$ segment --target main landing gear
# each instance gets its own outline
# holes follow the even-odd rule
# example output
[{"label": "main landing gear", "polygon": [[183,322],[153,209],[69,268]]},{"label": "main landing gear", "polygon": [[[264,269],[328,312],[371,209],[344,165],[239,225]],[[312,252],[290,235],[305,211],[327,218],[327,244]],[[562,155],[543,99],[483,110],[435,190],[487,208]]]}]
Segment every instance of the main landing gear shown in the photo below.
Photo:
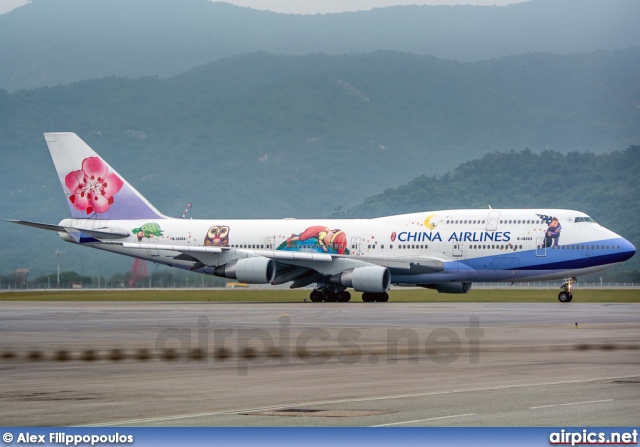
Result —
[{"label": "main landing gear", "polygon": [[331,287],[316,287],[310,294],[310,300],[313,302],[348,302],[351,298],[351,294],[343,288],[344,289],[340,289]]},{"label": "main landing gear", "polygon": [[572,283],[578,282],[574,276],[573,278],[565,279],[561,288],[564,290],[558,294],[558,300],[561,302],[571,302],[573,298],[573,295],[571,291],[572,287]]},{"label": "main landing gear", "polygon": [[[328,286],[316,287],[310,294],[310,300],[313,302],[349,302],[351,298],[351,294],[346,289]],[[363,302],[386,302],[390,299],[388,293],[376,293],[364,292],[362,295]]]}]

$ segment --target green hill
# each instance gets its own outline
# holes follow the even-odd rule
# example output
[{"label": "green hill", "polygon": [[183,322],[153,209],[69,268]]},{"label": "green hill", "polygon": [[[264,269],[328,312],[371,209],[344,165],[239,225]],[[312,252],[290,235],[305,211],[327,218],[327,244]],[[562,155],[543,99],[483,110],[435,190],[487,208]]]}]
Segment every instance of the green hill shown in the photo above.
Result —
[{"label": "green hill", "polygon": [[28,4],[0,16],[0,88],[12,90],[55,85],[111,75],[133,77],[154,75],[170,76],[226,56],[260,51],[288,55],[304,55],[312,53],[343,54],[392,50],[465,61],[471,61],[532,52],[587,53],[599,50],[621,49],[640,45],[640,3],[636,0],[536,0],[505,6],[403,6],[348,13],[311,15],[279,14],[203,0],[33,0]]},{"label": "green hill", "polygon": [[[193,218],[238,218],[329,217],[339,207],[350,208],[376,192],[399,185],[416,176],[441,174],[488,152],[526,148],[538,153],[549,147],[560,152],[585,151],[601,154],[640,143],[640,87],[636,74],[640,72],[640,48],[578,55],[533,54],[469,63],[387,51],[347,56],[275,56],[262,53],[226,58],[165,80],[154,77],[131,79],[111,77],[13,93],[0,90],[0,177],[2,217],[57,222],[69,213],[41,133],[47,131],[74,131],[87,141],[158,208],[169,215],[180,215],[188,202],[193,202]],[[55,249],[75,250],[47,234],[6,224],[0,254],[0,272],[27,266],[48,274]],[[93,255],[84,259],[86,272],[113,265],[101,258],[92,266]],[[79,253],[66,269],[79,271]],[[538,164],[529,166],[532,174],[541,169]]]}]

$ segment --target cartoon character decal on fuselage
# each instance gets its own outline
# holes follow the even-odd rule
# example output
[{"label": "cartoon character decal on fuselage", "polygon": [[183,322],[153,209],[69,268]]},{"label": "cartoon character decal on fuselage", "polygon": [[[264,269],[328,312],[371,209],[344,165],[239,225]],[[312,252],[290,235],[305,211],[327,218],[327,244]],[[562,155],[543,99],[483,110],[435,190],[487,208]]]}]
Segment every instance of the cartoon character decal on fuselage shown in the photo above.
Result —
[{"label": "cartoon character decal on fuselage", "polygon": [[299,234],[293,234],[284,242],[277,247],[277,250],[295,251],[302,250],[333,254],[350,254],[347,245],[347,238],[343,230],[337,229],[333,229],[323,226],[313,226],[308,228]]},{"label": "cartoon character decal on fuselage", "polygon": [[144,223],[141,227],[132,229],[132,233],[137,236],[139,242],[144,238],[150,239],[152,236],[161,237],[163,233],[163,231],[158,223],[151,222],[149,223]]},{"label": "cartoon character decal on fuselage", "polygon": [[217,226],[213,226],[208,230],[204,240],[204,245],[206,246],[229,247],[229,236],[230,228],[227,226],[219,226],[215,225]]},{"label": "cartoon character decal on fuselage", "polygon": [[548,226],[544,236],[544,247],[548,248],[552,246],[557,247],[559,243],[559,240],[562,229],[562,227],[557,217],[550,216],[538,214],[538,215]]}]

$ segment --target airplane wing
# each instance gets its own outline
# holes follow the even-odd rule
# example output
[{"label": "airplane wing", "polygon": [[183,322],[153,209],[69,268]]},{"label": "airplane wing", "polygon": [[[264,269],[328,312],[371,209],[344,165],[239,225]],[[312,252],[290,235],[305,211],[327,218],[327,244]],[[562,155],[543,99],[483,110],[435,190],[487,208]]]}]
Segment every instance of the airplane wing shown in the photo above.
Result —
[{"label": "airplane wing", "polygon": [[273,259],[276,263],[284,266],[299,267],[317,271],[322,274],[331,275],[350,269],[370,265],[376,265],[388,268],[393,273],[411,274],[436,273],[444,270],[444,262],[438,259],[421,256],[408,258],[391,258],[360,256],[348,256],[323,253],[314,253],[294,251],[272,250],[261,250],[224,247],[172,245],[162,244],[140,244],[125,242],[110,242],[131,249],[147,250],[151,249],[172,251],[181,253],[199,261],[205,266],[218,266],[224,260],[217,256],[225,252],[242,257],[262,256],[266,258]]},{"label": "airplane wing", "polygon": [[407,275],[444,272],[444,262],[439,259],[427,257],[393,258],[339,255],[331,254],[272,250],[252,250],[240,249],[235,252],[240,255],[253,256],[261,256],[272,259],[281,266],[280,270],[284,270],[285,275],[277,275],[275,283],[282,283],[294,280],[294,285],[291,287],[296,287],[297,275],[290,270],[298,271],[299,277],[304,277],[304,273],[314,274],[312,278],[301,286],[317,281],[318,276],[334,275],[342,272],[360,267],[377,266],[388,268],[392,274],[403,274]]},{"label": "airplane wing", "polygon": [[[175,252],[184,259],[192,260],[200,268],[206,266],[217,266],[224,262],[223,252],[232,253],[241,257],[261,256],[274,260],[288,274],[284,276],[294,278],[301,272],[317,272],[322,275],[330,275],[354,268],[375,265],[388,268],[392,273],[405,274],[419,274],[440,272],[444,270],[444,262],[438,259],[426,257],[394,258],[340,255],[321,253],[277,250],[241,249],[226,247],[200,246],[120,242],[116,240],[129,237],[130,233],[124,230],[105,227],[94,229],[77,228],[43,223],[19,220],[6,220],[9,222],[51,231],[64,232],[70,235],[77,242],[83,242],[104,243],[110,245],[119,245],[124,248],[138,250],[161,250]],[[291,268],[298,269],[298,274],[291,274]]]},{"label": "airplane wing", "polygon": [[435,258],[422,256],[401,258],[399,258],[365,257],[359,257],[358,258],[375,265],[389,268],[392,273],[405,274],[414,274],[435,273],[444,271],[444,261]]},{"label": "airplane wing", "polygon": [[101,243],[109,245],[119,245],[126,249],[167,251],[176,253],[174,258],[194,262],[193,269],[208,267],[216,267],[229,261],[225,254],[232,254],[241,258],[258,256],[273,259],[278,267],[278,274],[274,283],[280,284],[291,281],[305,285],[327,275],[332,275],[360,267],[377,266],[388,268],[392,274],[420,274],[440,272],[444,270],[444,261],[428,257],[388,258],[378,257],[339,255],[323,253],[276,250],[248,249],[241,249],[226,247],[139,243],[121,242],[117,240],[129,237],[130,233],[123,230],[108,227],[92,229],[70,227],[36,222],[17,220],[6,220],[9,222],[46,230],[66,233],[79,243]]},{"label": "airplane wing", "polygon": [[187,254],[208,253],[218,254],[223,252],[223,249],[229,249],[226,247],[204,246],[194,246],[172,245],[162,244],[117,242],[116,244],[120,245],[124,248],[133,249],[139,249],[150,250],[148,249],[175,251]]},{"label": "airplane wing", "polygon": [[150,249],[171,251],[180,253],[178,256],[185,260],[194,260],[194,268],[215,267],[225,263],[227,259],[221,254],[228,253],[242,258],[258,256],[273,259],[279,267],[279,274],[276,280],[278,284],[297,280],[309,273],[316,273],[320,275],[333,275],[355,268],[374,265],[388,268],[392,274],[419,274],[440,272],[444,270],[444,264],[443,260],[427,257],[392,258],[357,256],[350,256],[311,252],[253,249],[243,249],[224,247],[171,245],[142,243],[110,242],[108,244],[117,244],[129,249],[135,249],[146,250]]}]

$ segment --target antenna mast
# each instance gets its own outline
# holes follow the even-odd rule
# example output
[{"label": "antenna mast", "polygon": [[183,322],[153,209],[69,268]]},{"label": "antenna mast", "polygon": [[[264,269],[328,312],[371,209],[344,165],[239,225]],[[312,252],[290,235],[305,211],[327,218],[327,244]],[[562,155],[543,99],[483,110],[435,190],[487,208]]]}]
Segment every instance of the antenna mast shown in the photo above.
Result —
[{"label": "antenna mast", "polygon": [[191,209],[193,203],[189,202],[183,214],[182,215],[182,219],[186,219],[188,211]]}]

